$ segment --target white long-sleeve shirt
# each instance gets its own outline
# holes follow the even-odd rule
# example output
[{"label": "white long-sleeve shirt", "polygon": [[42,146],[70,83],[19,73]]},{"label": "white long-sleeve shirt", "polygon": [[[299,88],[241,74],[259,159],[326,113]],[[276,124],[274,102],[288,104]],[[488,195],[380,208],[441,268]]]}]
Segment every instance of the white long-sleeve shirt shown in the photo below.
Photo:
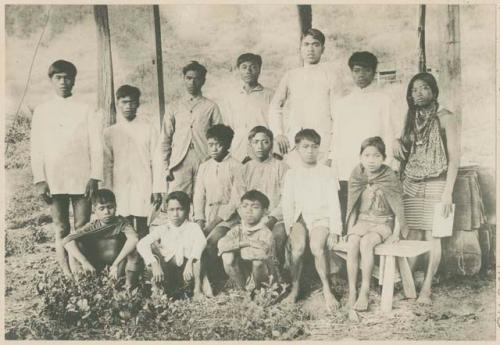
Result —
[{"label": "white long-sleeve shirt", "polygon": [[[275,92],[273,99],[271,103],[269,116],[270,128],[275,136],[284,134],[288,139],[291,146],[294,146],[296,133],[302,129],[307,128],[316,130],[321,137],[321,146],[320,150],[326,152],[330,144],[330,138],[333,119],[331,106],[332,102],[334,81],[332,73],[328,65],[324,64],[316,64],[314,65],[308,65],[288,71],[284,76]],[[287,114],[284,113],[284,108],[288,108]]]},{"label": "white long-sleeve shirt", "polygon": [[329,157],[333,162],[333,166],[336,170],[340,180],[349,180],[350,175],[354,167],[359,164],[361,143],[367,138],[375,136],[379,136],[383,139],[386,146],[386,151],[387,157],[386,164],[390,165],[392,160],[392,150],[393,142],[397,135],[395,131],[393,120],[394,113],[392,101],[387,95],[377,90],[374,84],[362,89],[358,88],[354,89],[350,94],[338,100],[335,104],[333,112],[335,119],[332,132],[332,140],[329,152]]},{"label": "white long-sleeve shirt", "polygon": [[297,222],[301,215],[309,231],[316,225],[328,225],[330,233],[342,235],[342,227],[340,207],[338,192],[339,186],[337,178],[333,170],[322,164],[318,164],[312,167],[301,166],[292,168],[287,171],[285,177],[282,200],[282,208],[285,227],[288,233],[295,222]]},{"label": "white long-sleeve shirt", "polygon": [[161,153],[158,140],[159,134],[152,124],[145,119],[137,118],[132,121],[123,121],[107,128],[104,131],[104,149],[105,155],[112,164],[112,171],[107,171],[107,182],[111,183],[110,187],[115,194],[117,203],[117,214],[125,217],[131,215],[139,217],[147,217],[150,211],[151,199],[151,193],[163,193],[167,190],[163,173]]},{"label": "white long-sleeve shirt", "polygon": [[52,99],[36,107],[32,118],[31,139],[31,165],[35,183],[44,181],[48,183],[51,194],[84,194],[87,183],[90,179],[103,180],[102,118],[100,113],[96,113],[88,105],[79,102],[72,97],[63,98],[55,95]]},{"label": "white long-sleeve shirt", "polygon": [[146,266],[156,261],[151,246],[154,242],[159,241],[159,249],[163,259],[167,262],[173,258],[178,266],[182,266],[184,258],[200,260],[203,251],[206,245],[206,239],[199,225],[193,222],[186,221],[177,227],[173,225],[169,222],[152,228],[151,232],[138,242],[137,246],[137,250],[143,258]]}]

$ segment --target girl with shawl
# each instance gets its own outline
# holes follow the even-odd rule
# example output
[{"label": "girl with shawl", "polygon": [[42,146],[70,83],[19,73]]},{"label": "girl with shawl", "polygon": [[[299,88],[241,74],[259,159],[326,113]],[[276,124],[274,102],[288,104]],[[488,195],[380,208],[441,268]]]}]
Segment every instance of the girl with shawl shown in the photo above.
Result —
[{"label": "girl with shawl", "polygon": [[[362,311],[367,310],[370,281],[374,263],[374,247],[382,242],[391,243],[398,242],[401,233],[405,238],[408,232],[403,214],[402,191],[400,182],[395,172],[389,167],[383,163],[386,157],[385,145],[381,137],[371,137],[363,141],[360,152],[360,165],[356,166],[351,175],[348,186],[347,225],[348,250],[347,259],[347,267],[349,286],[349,296],[348,303],[351,308]],[[361,256],[362,282],[358,297],[356,300],[356,291],[357,275],[359,267],[359,256]],[[399,226],[394,224],[397,219]]]},{"label": "girl with shawl", "polygon": [[[420,240],[424,239],[431,242],[431,248],[427,273],[419,294],[418,303],[431,304],[431,287],[432,279],[436,272],[441,258],[441,240],[432,236],[432,228],[435,204],[442,203],[442,213],[445,218],[451,214],[452,206],[452,194],[459,167],[460,149],[457,117],[453,113],[439,106],[438,99],[439,90],[435,79],[430,73],[419,73],[412,78],[408,86],[407,93],[408,110],[402,136],[395,148],[394,157],[401,162],[400,172],[403,184],[403,199],[405,215],[410,230],[408,239],[415,240]],[[416,258],[409,260],[410,266],[414,267]]]}]

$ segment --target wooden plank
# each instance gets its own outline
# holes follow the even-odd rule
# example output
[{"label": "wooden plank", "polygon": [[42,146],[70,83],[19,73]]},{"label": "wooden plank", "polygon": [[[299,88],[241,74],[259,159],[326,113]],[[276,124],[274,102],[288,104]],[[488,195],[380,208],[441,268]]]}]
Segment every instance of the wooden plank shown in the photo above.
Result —
[{"label": "wooden plank", "polygon": [[407,298],[411,298],[413,299],[417,297],[416,292],[413,276],[407,258],[403,257],[398,257],[396,258],[400,274],[405,295]]},{"label": "wooden plank", "polygon": [[418,36],[419,48],[418,50],[419,72],[427,72],[426,61],[425,38],[425,27],[426,9],[426,5],[419,5],[419,13]]},{"label": "wooden plank", "polygon": [[[376,255],[389,255],[405,257],[410,257],[417,256],[426,252],[430,251],[430,243],[427,241],[418,241],[402,240],[398,242],[393,244],[387,244],[383,243],[376,246],[374,251]],[[341,241],[333,246],[334,251],[345,252],[346,254],[348,246],[347,242]]]},{"label": "wooden plank", "polygon": [[159,5],[153,5],[152,8],[153,23],[154,29],[155,50],[153,56],[152,62],[156,67],[156,73],[153,73],[153,78],[157,87],[153,92],[153,95],[156,96],[157,102],[157,107],[155,107],[159,115],[160,127],[163,122],[163,118],[165,113],[165,93],[164,84],[163,69],[162,46],[161,25]]},{"label": "wooden plank", "polygon": [[392,310],[392,306],[394,286],[395,264],[395,256],[386,256],[385,263],[384,276],[382,289],[381,304],[381,310],[384,312],[389,312]]},{"label": "wooden plank", "polygon": [[380,263],[378,271],[379,273],[379,277],[378,282],[379,280],[379,285],[382,285],[383,281],[383,271],[385,267],[385,256],[380,256]]}]

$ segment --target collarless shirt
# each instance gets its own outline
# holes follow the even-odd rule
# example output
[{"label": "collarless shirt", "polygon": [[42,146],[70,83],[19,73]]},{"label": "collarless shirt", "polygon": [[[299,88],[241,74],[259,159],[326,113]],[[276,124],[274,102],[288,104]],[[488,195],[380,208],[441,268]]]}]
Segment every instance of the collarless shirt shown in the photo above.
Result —
[{"label": "collarless shirt", "polygon": [[222,123],[222,120],[219,108],[214,102],[202,96],[197,97],[185,97],[167,106],[167,108],[162,129],[162,154],[164,162],[164,170],[169,170],[175,168],[184,158],[190,148],[194,150],[198,158],[202,161],[208,157],[206,133],[209,128],[216,124]]},{"label": "collarless shirt", "polygon": [[248,91],[244,90],[243,85],[240,88],[230,92],[228,96],[223,103],[222,111],[224,123],[231,127],[234,131],[234,136],[231,147],[231,155],[236,159],[241,161],[247,156],[248,140],[248,132],[255,127],[260,125],[265,127],[269,127],[268,115],[269,107],[273,94],[273,90],[264,87],[259,83],[255,87]]},{"label": "collarless shirt", "polygon": [[32,118],[31,139],[31,165],[34,179],[34,183],[46,181],[52,194],[84,194],[88,179],[102,180],[103,174],[102,118],[100,113],[94,112],[89,106],[74,99],[74,96],[64,98],[55,95],[52,99],[36,107]]},{"label": "collarless shirt", "polygon": [[[293,69],[287,72],[282,79],[275,93],[270,106],[270,111],[269,115],[270,127],[275,136],[283,134],[288,138],[290,144],[293,146],[295,135],[301,129],[308,128],[316,130],[321,135],[321,152],[327,152],[329,147],[331,131],[333,120],[331,109],[333,94],[333,77],[331,72],[326,64],[315,64]],[[285,116],[284,107],[289,108]]]},{"label": "collarless shirt", "polygon": [[332,132],[332,143],[329,151],[329,158],[332,160],[338,176],[340,180],[348,180],[353,168],[359,164],[361,143],[367,138],[375,136],[379,136],[383,139],[386,146],[386,151],[387,157],[386,164],[391,166],[392,156],[392,150],[393,142],[396,137],[393,121],[393,106],[390,97],[378,90],[375,85],[372,84],[364,89],[357,88],[337,102],[334,107],[334,113],[335,119]]}]

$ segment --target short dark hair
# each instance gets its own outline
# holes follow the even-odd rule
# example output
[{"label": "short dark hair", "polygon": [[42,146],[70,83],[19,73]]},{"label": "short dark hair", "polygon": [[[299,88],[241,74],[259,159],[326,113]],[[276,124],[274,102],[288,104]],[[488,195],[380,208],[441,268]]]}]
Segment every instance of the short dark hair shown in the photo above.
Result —
[{"label": "short dark hair", "polygon": [[118,99],[126,97],[130,97],[134,99],[139,100],[141,93],[139,88],[129,85],[122,85],[117,89],[116,94],[116,99]]},{"label": "short dark hair", "polygon": [[77,70],[75,65],[72,63],[68,61],[64,60],[57,60],[50,65],[48,71],[48,75],[51,79],[53,75],[57,73],[67,73],[70,77],[75,78],[77,74]]},{"label": "short dark hair", "polygon": [[386,147],[384,142],[381,137],[377,136],[373,137],[370,137],[366,139],[362,142],[360,151],[360,155],[363,153],[366,148],[372,146],[376,148],[384,158],[385,160],[386,156]]},{"label": "short dark hair", "polygon": [[234,132],[231,127],[227,126],[223,124],[216,124],[207,130],[206,137],[207,140],[213,138],[211,139],[216,139],[218,141],[227,149],[229,149],[231,145],[234,136]]},{"label": "short dark hair", "polygon": [[199,73],[203,80],[204,79],[205,79],[207,73],[207,69],[202,65],[196,61],[191,61],[190,63],[183,67],[182,71],[184,76],[189,71],[195,71]]},{"label": "short dark hair", "polygon": [[305,37],[310,36],[320,42],[323,47],[325,43],[325,37],[323,33],[319,30],[314,28],[310,28],[302,34],[301,38],[301,42]]},{"label": "short dark hair", "polygon": [[92,198],[92,204],[95,205],[99,204],[112,203],[116,205],[116,199],[114,194],[111,190],[107,189],[99,189],[97,191]]},{"label": "short dark hair", "polygon": [[188,215],[190,211],[190,208],[191,200],[188,194],[182,191],[175,191],[168,194],[165,203],[168,208],[168,202],[172,200],[174,200],[178,201],[181,206],[186,212]]},{"label": "short dark hair", "polygon": [[311,141],[316,144],[319,145],[321,144],[321,136],[313,129],[307,129],[307,128],[299,131],[295,136],[295,144],[299,144],[302,140],[306,139]]},{"label": "short dark hair", "polygon": [[359,51],[361,52],[356,52],[352,54],[348,61],[349,68],[352,70],[354,67],[356,65],[364,67],[370,68],[374,71],[376,71],[378,63],[378,60],[376,56],[370,52],[366,51]]},{"label": "short dark hair", "polygon": [[256,64],[260,67],[262,66],[262,59],[260,55],[249,53],[244,53],[238,57],[236,65],[237,65],[238,68],[242,63],[247,62],[255,63]]},{"label": "short dark hair", "polygon": [[255,201],[259,202],[261,204],[262,208],[267,209],[269,208],[270,202],[267,196],[263,193],[259,191],[254,189],[247,192],[241,197],[241,202],[245,201],[243,200]]},{"label": "short dark hair", "polygon": [[273,133],[271,130],[264,126],[257,126],[253,128],[252,128],[249,133],[248,136],[248,140],[250,141],[254,138],[256,134],[261,133],[262,133],[268,136],[272,144],[273,142]]}]

